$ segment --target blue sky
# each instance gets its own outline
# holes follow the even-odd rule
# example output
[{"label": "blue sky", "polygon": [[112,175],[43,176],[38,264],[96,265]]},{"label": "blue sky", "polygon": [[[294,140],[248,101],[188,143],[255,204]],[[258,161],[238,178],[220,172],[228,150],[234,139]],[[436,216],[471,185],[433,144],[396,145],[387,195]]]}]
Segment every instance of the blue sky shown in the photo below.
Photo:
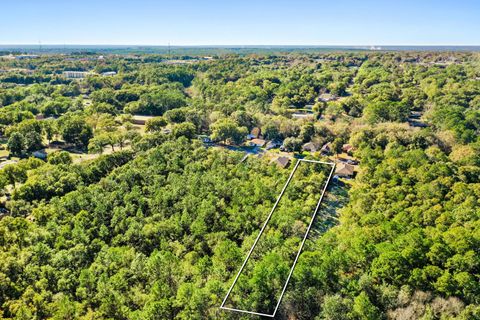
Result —
[{"label": "blue sky", "polygon": [[415,0],[376,0],[289,0],[205,0],[201,1],[183,0],[127,0],[18,0],[2,2],[0,8],[0,44],[36,44],[40,41],[44,44],[129,44],[152,45],[237,45],[407,45],[480,45],[480,1],[476,0]]}]

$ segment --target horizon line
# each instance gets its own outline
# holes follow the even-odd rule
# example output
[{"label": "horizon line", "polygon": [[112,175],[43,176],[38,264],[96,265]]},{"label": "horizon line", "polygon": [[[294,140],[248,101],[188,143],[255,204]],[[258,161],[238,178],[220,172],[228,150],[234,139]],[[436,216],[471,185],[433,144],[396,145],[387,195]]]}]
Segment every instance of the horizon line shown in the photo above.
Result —
[{"label": "horizon line", "polygon": [[258,46],[265,47],[340,47],[373,47],[382,46],[389,47],[393,46],[404,47],[480,47],[480,44],[149,44],[127,43],[120,44],[108,43],[43,43],[0,43],[0,46],[136,46],[159,47],[207,47],[211,46],[216,47],[254,47]]}]

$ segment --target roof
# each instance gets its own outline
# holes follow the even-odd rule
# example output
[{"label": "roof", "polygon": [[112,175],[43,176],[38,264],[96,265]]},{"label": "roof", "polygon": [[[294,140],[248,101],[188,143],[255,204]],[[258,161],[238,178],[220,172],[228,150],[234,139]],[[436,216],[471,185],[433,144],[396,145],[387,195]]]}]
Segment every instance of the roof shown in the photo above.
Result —
[{"label": "roof", "polygon": [[262,139],[252,139],[249,143],[252,145],[260,146],[261,147],[265,145],[266,141]]},{"label": "roof", "polygon": [[141,120],[146,121],[151,119],[155,117],[156,116],[144,115],[132,115],[132,120]]},{"label": "roof", "polygon": [[302,148],[305,151],[315,152],[318,151],[319,147],[318,145],[312,142],[307,142],[309,143],[305,143]]},{"label": "roof", "polygon": [[318,99],[320,101],[326,102],[336,100],[336,96],[332,94],[328,93],[324,93],[320,95]]},{"label": "roof", "polygon": [[255,138],[258,138],[261,134],[261,129],[257,127],[255,127],[251,130],[250,134]]},{"label": "roof", "polygon": [[279,166],[282,168],[283,168],[287,167],[290,162],[290,158],[283,156],[281,156],[271,161],[274,162]]},{"label": "roof", "polygon": [[282,143],[281,142],[272,140],[273,141],[268,141],[267,144],[266,148],[269,149],[275,148],[281,146]]},{"label": "roof", "polygon": [[321,149],[321,151],[327,152],[331,151],[330,150],[331,143],[329,142],[325,144],[324,144]]},{"label": "roof", "polygon": [[314,114],[312,113],[292,113],[292,118],[302,119],[303,118],[310,118],[314,117]]},{"label": "roof", "polygon": [[44,159],[47,157],[47,153],[46,151],[42,149],[43,150],[39,150],[32,152],[32,155],[37,158]]},{"label": "roof", "polygon": [[354,150],[354,147],[352,145],[348,144],[343,144],[342,149],[342,151],[347,152],[349,152]]},{"label": "roof", "polygon": [[336,175],[341,176],[347,177],[348,176],[353,176],[354,172],[354,166],[349,164],[344,163],[340,163],[336,165],[335,172]]}]

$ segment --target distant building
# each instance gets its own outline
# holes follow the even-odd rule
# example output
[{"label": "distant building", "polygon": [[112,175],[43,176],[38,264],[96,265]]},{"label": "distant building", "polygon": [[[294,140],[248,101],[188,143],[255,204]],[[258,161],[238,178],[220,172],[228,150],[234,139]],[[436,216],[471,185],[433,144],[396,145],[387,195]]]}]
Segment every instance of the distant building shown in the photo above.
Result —
[{"label": "distant building", "polygon": [[282,168],[286,168],[290,163],[290,158],[283,156],[276,158],[273,161],[272,159],[272,163],[274,163],[280,167]]},{"label": "distant building", "polygon": [[146,121],[150,120],[150,119],[154,118],[154,116],[138,115],[133,115],[131,119],[131,122],[134,124],[141,125],[145,125]]},{"label": "distant building", "polygon": [[318,101],[323,102],[328,102],[337,100],[337,97],[335,95],[328,93],[323,93],[318,97]]},{"label": "distant building", "polygon": [[266,146],[266,150],[269,150],[280,147],[282,144],[282,142],[278,141],[269,141]]},{"label": "distant building", "polygon": [[257,127],[254,127],[251,131],[249,135],[246,137],[249,139],[261,138],[261,129]]},{"label": "distant building", "polygon": [[291,114],[292,118],[297,119],[307,119],[315,117],[313,113],[304,113],[296,112]]},{"label": "distant building", "polygon": [[422,128],[427,127],[429,126],[424,122],[421,120],[422,114],[422,112],[418,111],[411,111],[408,119],[407,120],[410,126],[414,127],[418,127]]},{"label": "distant building", "polygon": [[350,154],[354,151],[354,147],[352,145],[348,144],[343,144],[342,149],[342,151],[348,154]]},{"label": "distant building", "polygon": [[319,149],[319,145],[313,142],[307,142],[309,143],[305,143],[302,147],[303,152],[304,151],[313,152],[317,152]]},{"label": "distant building", "polygon": [[321,149],[321,153],[325,155],[331,153],[331,143],[329,142],[325,144],[324,144]]},{"label": "distant building", "polygon": [[114,76],[118,73],[114,71],[109,71],[108,72],[104,72],[103,71],[102,76]]},{"label": "distant building", "polygon": [[34,59],[40,57],[37,55],[33,55],[25,54],[23,55],[19,55],[15,56],[16,61],[17,60]]},{"label": "distant building", "polygon": [[36,150],[38,151],[34,151],[32,154],[33,157],[43,160],[46,160],[47,158],[47,154],[45,150]]},{"label": "distant building", "polygon": [[86,77],[89,73],[90,72],[80,71],[64,71],[63,74],[64,77],[70,79],[82,79]]},{"label": "distant building", "polygon": [[212,142],[211,138],[207,135],[198,135],[198,137],[197,135],[198,139],[202,141],[203,143],[208,144],[212,143]]},{"label": "distant building", "polygon": [[354,166],[346,163],[341,162],[343,163],[338,163],[335,168],[335,175],[339,177],[350,178],[354,176]]},{"label": "distant building", "polygon": [[251,140],[247,143],[251,146],[263,147],[266,143],[266,141],[262,139],[253,139]]}]

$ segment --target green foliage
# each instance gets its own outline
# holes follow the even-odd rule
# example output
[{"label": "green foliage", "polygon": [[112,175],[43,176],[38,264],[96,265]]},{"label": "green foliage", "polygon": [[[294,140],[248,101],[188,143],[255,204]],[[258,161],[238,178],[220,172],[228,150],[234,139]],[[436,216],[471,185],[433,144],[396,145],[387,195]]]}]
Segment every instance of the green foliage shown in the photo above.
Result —
[{"label": "green foliage", "polygon": [[93,136],[93,131],[91,127],[86,123],[85,119],[78,115],[73,115],[60,119],[60,133],[66,142],[75,144],[84,147],[88,146],[89,141]]},{"label": "green foliage", "polygon": [[19,155],[23,154],[26,150],[26,143],[25,138],[21,133],[17,132],[13,132],[8,140],[7,145],[7,150],[8,150],[14,155]]},{"label": "green foliage", "polygon": [[211,139],[214,141],[222,141],[225,143],[229,143],[238,144],[244,141],[248,132],[247,128],[243,127],[239,127],[237,123],[232,120],[225,118],[214,123],[211,127],[212,132]]},{"label": "green foliage", "polygon": [[195,137],[196,129],[195,125],[189,122],[185,122],[183,123],[177,124],[173,127],[172,132],[173,136],[177,138],[182,137],[182,136],[191,139]]},{"label": "green foliage", "polygon": [[[336,154],[346,142],[355,147],[354,156],[360,163],[354,180],[332,184],[296,267],[279,310],[281,319],[476,319],[480,317],[479,265],[480,91],[478,55],[468,52],[311,52],[307,53],[234,55],[218,55],[208,62],[190,55],[170,57],[153,54],[134,56],[110,55],[104,60],[93,59],[90,53],[76,53],[69,57],[45,54],[34,60],[0,59],[0,131],[10,155],[26,157],[46,142],[79,152],[86,147],[95,154],[111,147],[112,154],[88,156],[97,159],[74,163],[67,152],[49,153],[48,162],[27,158],[0,168],[0,185],[3,195],[0,222],[0,319],[238,319],[238,315],[217,309],[289,172],[253,156],[242,162],[242,155],[203,146],[194,136],[209,134],[214,141],[242,145],[248,132],[258,126],[266,140],[283,140],[287,151],[300,151],[303,142],[328,143]],[[294,180],[263,239],[235,292],[237,307],[269,309],[282,287],[294,250],[299,243],[325,173],[301,170],[304,179]],[[81,82],[62,78],[63,70],[117,71],[116,77],[93,75]],[[157,115],[146,123],[145,133],[128,122],[129,114]],[[338,222],[328,218],[341,206]],[[268,160],[276,150],[262,152]],[[413,128],[416,122],[428,128]]]},{"label": "green foliage", "polygon": [[48,163],[55,165],[59,165],[61,164],[68,165],[72,163],[72,159],[71,154],[65,151],[55,151],[57,152],[50,153],[48,156]]},{"label": "green foliage", "polygon": [[300,151],[302,146],[302,140],[298,138],[289,137],[284,140],[283,145],[286,151],[292,152],[296,151]]},{"label": "green foliage", "polygon": [[129,102],[125,107],[125,112],[133,114],[158,115],[163,115],[168,110],[186,106],[186,102],[185,95],[178,88],[162,85],[164,86],[153,87],[146,93],[141,95],[138,101]]}]

